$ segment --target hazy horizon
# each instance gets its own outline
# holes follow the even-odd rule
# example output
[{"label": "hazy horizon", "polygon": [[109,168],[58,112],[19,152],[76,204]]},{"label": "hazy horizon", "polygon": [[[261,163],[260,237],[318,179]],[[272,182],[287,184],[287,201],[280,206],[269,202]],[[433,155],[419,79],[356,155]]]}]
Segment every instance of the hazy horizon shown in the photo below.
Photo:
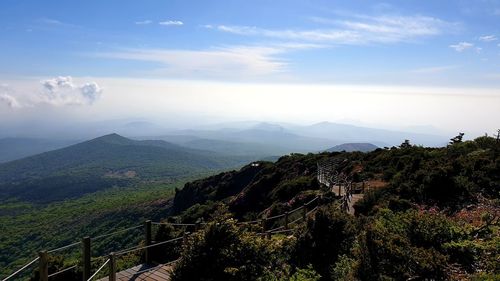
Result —
[{"label": "hazy horizon", "polygon": [[244,1],[203,3],[186,1],[151,1],[139,4],[133,1],[63,3],[42,3],[38,1],[5,1],[0,4],[0,25],[3,35],[0,39],[0,136],[51,136],[68,128],[85,130],[118,120],[147,121],[169,128],[189,128],[205,124],[251,120],[305,124],[335,122],[377,128],[449,135],[464,131],[468,137],[494,133],[499,128],[500,112],[500,44],[497,26],[500,22],[499,1],[454,2],[388,1],[361,5],[357,2],[333,1],[281,1],[248,3]]}]

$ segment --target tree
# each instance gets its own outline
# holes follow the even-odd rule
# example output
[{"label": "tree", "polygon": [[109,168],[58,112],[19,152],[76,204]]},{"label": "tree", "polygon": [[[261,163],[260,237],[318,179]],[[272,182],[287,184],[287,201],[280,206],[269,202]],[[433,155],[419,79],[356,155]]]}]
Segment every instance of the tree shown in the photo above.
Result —
[{"label": "tree", "polygon": [[457,143],[461,143],[463,139],[464,133],[460,132],[458,135],[450,139],[450,143],[448,144],[452,145]]},{"label": "tree", "polygon": [[321,280],[332,280],[331,276],[331,270],[335,265],[341,255],[349,252],[355,237],[356,230],[353,219],[347,214],[339,210],[337,205],[329,205],[318,209],[313,218],[309,219],[303,232],[299,235],[295,252],[295,256],[298,266],[303,267],[312,264],[313,268],[324,278]]},{"label": "tree", "polygon": [[410,142],[410,140],[406,139],[400,146],[401,149],[410,148],[412,146]]}]

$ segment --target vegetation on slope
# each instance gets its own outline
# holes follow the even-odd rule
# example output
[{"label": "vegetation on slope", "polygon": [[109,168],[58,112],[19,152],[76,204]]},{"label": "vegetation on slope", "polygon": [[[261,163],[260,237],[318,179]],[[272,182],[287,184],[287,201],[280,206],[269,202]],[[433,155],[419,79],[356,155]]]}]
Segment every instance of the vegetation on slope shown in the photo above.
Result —
[{"label": "vegetation on slope", "polygon": [[[182,190],[177,186],[171,210],[165,205],[155,214],[173,222],[209,222],[187,238],[184,243],[160,247],[154,251],[154,261],[163,262],[180,258],[173,268],[172,280],[281,280],[455,280],[459,279],[492,280],[500,278],[500,231],[499,227],[500,209],[500,142],[494,138],[482,137],[472,141],[454,140],[449,146],[442,148],[422,148],[405,142],[398,147],[379,149],[369,153],[343,152],[283,156],[276,162],[254,162],[238,171],[232,171],[187,183]],[[371,188],[355,206],[356,217],[340,211],[338,200],[316,181],[317,161],[340,158],[339,170],[350,175],[355,182],[365,181]],[[293,235],[273,235],[270,241],[260,234],[260,225],[248,228],[240,225],[236,222],[281,214],[307,202],[319,194],[323,194],[319,209],[308,217],[306,221],[297,225]],[[163,226],[155,232],[155,242],[181,236],[185,229]],[[140,254],[124,257],[118,265],[122,269],[141,262],[143,258]],[[266,225],[267,230],[277,225]]]},{"label": "vegetation on slope", "polygon": [[[183,221],[216,219],[203,230],[197,233],[183,249],[180,261],[173,270],[174,280],[313,280],[338,280],[428,280],[461,279],[492,280],[500,278],[500,231],[499,227],[500,213],[500,142],[491,137],[480,137],[473,141],[464,142],[456,138],[446,148],[425,148],[411,145],[408,141],[397,147],[382,149],[369,153],[329,153],[285,156],[276,163],[256,163],[251,181],[241,175],[248,174],[250,167],[187,184],[185,189],[177,190],[174,205]],[[293,236],[277,235],[269,241],[236,225],[230,218],[240,219],[257,218],[262,211],[271,215],[293,208],[307,195],[321,192],[315,177],[317,161],[326,158],[348,159],[339,169],[350,174],[355,181],[366,181],[374,187],[356,206],[357,217],[339,211],[339,203],[334,198],[326,199],[322,207],[302,225]],[[305,271],[311,276],[298,279],[296,275]],[[222,209],[224,219],[213,218],[213,213],[220,213]],[[197,199],[186,204],[184,200],[192,195]],[[237,181],[236,177],[243,177],[245,181]],[[191,208],[185,209],[186,205],[194,204]]]},{"label": "vegetation on slope", "polygon": [[242,163],[245,159],[234,157],[222,157],[214,153],[185,148],[162,141],[135,141],[113,134],[68,147],[0,165],[0,198],[6,198],[39,203],[48,203],[69,198],[76,198],[84,194],[90,193],[114,186],[123,186],[140,182],[156,180],[169,181],[186,177],[197,173],[237,166]]},{"label": "vegetation on slope", "polygon": [[[157,220],[168,215],[171,201],[175,188],[181,186],[182,182],[167,184],[154,184],[133,186],[124,188],[113,188],[86,195],[81,198],[54,203],[42,208],[38,206],[25,203],[10,203],[1,205],[0,228],[0,275],[5,276],[37,256],[38,252],[44,249],[48,250],[79,241],[83,237],[87,235],[93,237],[113,231],[141,224],[147,219]],[[132,246],[140,242],[143,236],[143,227],[136,230],[93,242],[93,256],[107,255],[110,251]],[[81,247],[77,246],[57,254],[60,266],[72,265],[78,261]]]}]

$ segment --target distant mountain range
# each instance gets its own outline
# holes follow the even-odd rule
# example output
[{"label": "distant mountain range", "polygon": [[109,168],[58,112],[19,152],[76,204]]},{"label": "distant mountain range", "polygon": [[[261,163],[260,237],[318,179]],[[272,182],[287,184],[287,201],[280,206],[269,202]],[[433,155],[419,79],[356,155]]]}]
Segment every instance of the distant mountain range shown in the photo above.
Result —
[{"label": "distant mountain range", "polygon": [[129,139],[116,134],[111,134],[64,148],[9,162],[0,165],[0,198],[20,198],[32,201],[49,201],[73,197],[116,185],[122,185],[142,180],[167,179],[175,179],[206,171],[222,169],[238,166],[251,160],[245,157],[238,157],[222,156],[212,152],[183,147],[160,140],[154,140],[138,141]]},{"label": "distant mountain range", "polygon": [[[133,136],[136,140],[152,139],[166,141],[190,149],[210,151],[227,156],[243,156],[259,159],[271,156],[277,156],[295,152],[304,153],[328,150],[334,146],[346,143],[370,143],[379,147],[400,145],[406,138],[413,143],[428,146],[443,146],[448,142],[448,137],[435,135],[386,130],[326,122],[305,126],[284,123],[246,122],[227,123],[201,127],[195,129],[169,130],[149,122],[141,122],[116,123],[117,128],[128,136]],[[76,143],[75,141],[19,138],[0,139],[0,163],[18,159],[67,146]]]},{"label": "distant mountain range", "polygon": [[338,145],[328,149],[325,151],[332,152],[339,152],[343,151],[350,152],[358,151],[363,152],[369,152],[374,150],[378,148],[378,147],[372,144],[368,143],[346,143],[344,144]]},{"label": "distant mountain range", "polygon": [[[251,123],[245,122],[232,125],[228,123],[210,127],[210,129],[182,130],[173,131],[168,135],[159,138],[190,147],[192,146],[201,149],[209,149],[215,147],[215,141],[220,141],[234,143],[244,143],[246,147],[253,145],[254,150],[269,152],[270,151],[274,154],[284,154],[294,152],[306,152],[323,151],[335,145],[346,143],[370,143],[380,147],[399,145],[407,139],[413,143],[428,146],[444,146],[449,138],[443,136],[378,129],[326,122],[319,123],[307,126],[301,126],[290,124],[258,123]],[[198,143],[194,146],[191,142]],[[199,140],[204,140],[205,144]]]}]

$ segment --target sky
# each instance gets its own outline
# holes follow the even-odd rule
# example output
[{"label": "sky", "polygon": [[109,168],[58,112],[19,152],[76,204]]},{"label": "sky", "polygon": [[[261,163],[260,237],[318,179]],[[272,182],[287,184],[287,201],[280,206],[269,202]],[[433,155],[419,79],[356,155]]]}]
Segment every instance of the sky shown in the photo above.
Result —
[{"label": "sky", "polygon": [[308,124],[327,121],[396,129],[423,127],[449,133],[461,131],[477,135],[496,132],[500,118],[500,0],[425,1],[421,0],[396,1],[272,0],[177,1],[165,0],[52,1],[2,0],[0,4],[0,127],[0,136],[29,134],[31,129],[54,126],[66,126],[110,120],[145,120],[173,125],[227,121],[256,120]]}]

